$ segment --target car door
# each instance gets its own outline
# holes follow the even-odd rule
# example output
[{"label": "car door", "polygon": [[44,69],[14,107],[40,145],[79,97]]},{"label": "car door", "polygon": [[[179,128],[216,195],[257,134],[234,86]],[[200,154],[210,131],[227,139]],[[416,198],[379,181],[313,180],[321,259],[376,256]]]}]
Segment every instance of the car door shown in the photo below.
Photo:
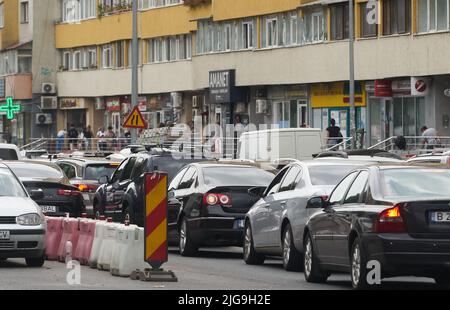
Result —
[{"label": "car door", "polygon": [[131,181],[132,173],[135,165],[138,159],[135,157],[131,157],[128,162],[124,168],[124,169],[119,180],[113,184],[112,183],[113,189],[113,205],[117,206],[121,204],[126,190]]},{"label": "car door", "polygon": [[117,185],[120,181],[120,180],[125,168],[129,162],[129,158],[125,160],[124,160],[115,171],[112,176],[111,179],[108,184],[105,185],[104,196],[103,198],[105,202],[105,206],[108,210],[109,209],[114,206],[114,196]]},{"label": "car door", "polygon": [[313,235],[316,253],[322,263],[334,264],[336,255],[333,241],[333,233],[338,229],[333,215],[335,212],[335,208],[341,205],[349,188],[357,174],[357,172],[353,172],[343,179],[337,186],[332,193],[329,200],[329,205],[320,212],[313,216],[310,223],[310,230]]},{"label": "car door", "polygon": [[361,209],[361,203],[365,202],[369,173],[368,171],[362,170],[354,180],[347,193],[342,205],[337,205],[334,209],[333,217],[336,229],[333,233],[333,244],[335,248],[334,251],[336,254],[336,263],[340,265],[349,265],[349,247],[348,240],[352,226],[352,219],[355,211]]},{"label": "car door", "polygon": [[184,212],[185,214],[191,216],[189,210],[185,210],[186,206],[187,206],[190,195],[192,192],[192,188],[195,183],[197,179],[198,173],[196,166],[189,166],[186,172],[180,182],[177,189],[175,191],[175,198],[179,201],[180,207],[179,205],[180,212]]},{"label": "car door", "polygon": [[291,166],[285,177],[284,177],[279,189],[278,192],[273,195],[274,199],[269,205],[268,216],[267,222],[268,228],[267,238],[269,243],[274,246],[281,247],[281,236],[282,232],[280,231],[282,223],[284,212],[286,211],[289,200],[291,197],[290,191],[294,188],[297,177],[301,171],[301,168],[296,164]]},{"label": "car door", "polygon": [[177,190],[180,183],[184,175],[188,169],[188,167],[186,167],[176,174],[172,181],[171,182],[168,188],[169,197],[168,198],[168,219],[169,231],[175,226],[176,226],[181,205],[180,201],[175,197],[175,191]]},{"label": "car door", "polygon": [[271,183],[266,190],[262,199],[258,203],[255,209],[252,224],[252,229],[253,239],[256,247],[269,247],[275,245],[270,242],[268,235],[270,227],[269,219],[270,215],[270,206],[274,201],[274,196],[278,191],[281,185],[283,179],[290,167],[288,166],[279,172]]}]

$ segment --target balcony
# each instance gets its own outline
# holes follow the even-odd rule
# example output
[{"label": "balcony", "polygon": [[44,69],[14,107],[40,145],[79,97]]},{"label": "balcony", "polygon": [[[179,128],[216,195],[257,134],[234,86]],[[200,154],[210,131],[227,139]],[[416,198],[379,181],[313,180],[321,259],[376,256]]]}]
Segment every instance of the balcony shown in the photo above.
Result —
[{"label": "balcony", "polygon": [[[16,100],[27,100],[32,99],[32,74],[16,74],[14,75],[8,75],[0,78],[5,79],[5,97],[12,97]],[[0,100],[3,99],[5,98],[0,98]]]}]

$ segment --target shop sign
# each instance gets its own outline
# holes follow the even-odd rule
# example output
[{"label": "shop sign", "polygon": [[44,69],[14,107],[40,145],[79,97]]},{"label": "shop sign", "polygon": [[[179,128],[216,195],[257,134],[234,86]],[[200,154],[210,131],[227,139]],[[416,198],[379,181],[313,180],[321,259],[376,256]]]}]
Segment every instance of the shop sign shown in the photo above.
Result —
[{"label": "shop sign", "polygon": [[387,79],[384,79],[380,80],[375,80],[375,85],[374,89],[375,97],[392,97],[393,95],[392,84],[392,80]]},{"label": "shop sign", "polygon": [[105,110],[106,106],[105,102],[103,98],[96,98],[95,101],[95,109],[98,110]]},{"label": "shop sign", "polygon": [[117,99],[111,99],[107,100],[106,107],[106,109],[110,112],[120,112],[121,108],[119,99],[115,98]]},{"label": "shop sign", "polygon": [[411,95],[414,96],[423,96],[427,95],[429,87],[429,80],[428,78],[420,77],[411,77]]},{"label": "shop sign", "polygon": [[210,97],[211,103],[215,104],[228,103],[232,102],[234,100],[235,84],[235,70],[223,70],[219,71],[213,71],[209,72],[209,79]]},{"label": "shop sign", "polygon": [[286,97],[289,98],[298,98],[307,97],[308,93],[307,92],[306,86],[300,85],[297,87],[291,87],[286,90]]},{"label": "shop sign", "polygon": [[138,107],[141,112],[146,112],[147,110],[147,98],[145,97],[139,97],[138,100]]},{"label": "shop sign", "polygon": [[63,109],[84,109],[85,107],[85,103],[84,99],[80,98],[62,98],[64,99],[60,99],[60,108]]},{"label": "shop sign", "polygon": [[[344,107],[349,107],[349,84],[345,82],[336,82],[332,83],[323,83],[315,84],[311,86],[311,106],[314,108]],[[366,93],[363,82],[355,82],[355,106],[362,107],[360,106],[365,106]]]}]

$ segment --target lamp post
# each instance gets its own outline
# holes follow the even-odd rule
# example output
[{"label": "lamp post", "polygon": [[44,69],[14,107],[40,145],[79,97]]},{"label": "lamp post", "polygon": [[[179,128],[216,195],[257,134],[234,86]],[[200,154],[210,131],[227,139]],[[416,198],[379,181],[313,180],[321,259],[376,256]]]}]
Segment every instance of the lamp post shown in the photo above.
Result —
[{"label": "lamp post", "polygon": [[355,119],[356,121],[355,112],[355,89],[354,66],[354,19],[355,21],[354,14],[354,0],[349,0],[349,94],[350,116],[350,135],[353,139],[351,143],[353,149],[356,144],[356,125]]}]

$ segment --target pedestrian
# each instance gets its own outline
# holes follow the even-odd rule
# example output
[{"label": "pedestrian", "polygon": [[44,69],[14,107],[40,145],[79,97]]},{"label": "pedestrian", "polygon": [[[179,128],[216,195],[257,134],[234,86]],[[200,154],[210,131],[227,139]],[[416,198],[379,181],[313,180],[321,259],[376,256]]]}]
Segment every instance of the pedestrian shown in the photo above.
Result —
[{"label": "pedestrian", "polygon": [[439,146],[440,144],[440,140],[438,137],[438,133],[436,129],[434,128],[428,128],[427,126],[423,126],[421,129],[423,140],[422,139],[422,144],[423,148],[430,149],[434,149],[434,148]]},{"label": "pedestrian", "polygon": [[340,127],[336,126],[336,122],[335,119],[331,119],[330,123],[331,125],[326,129],[327,133],[327,140],[329,145],[332,146],[336,145],[342,142],[343,135],[342,135]]},{"label": "pedestrian", "polygon": [[84,138],[86,149],[86,150],[90,150],[92,145],[91,142],[93,137],[93,133],[90,125],[89,125],[85,128],[84,133]]},{"label": "pedestrian", "polygon": [[115,150],[116,146],[116,142],[115,140],[117,136],[116,135],[114,131],[112,126],[109,126],[108,129],[107,133],[105,135],[108,141],[108,146],[110,150]]},{"label": "pedestrian", "polygon": [[98,149],[101,151],[105,151],[107,146],[105,139],[104,127],[100,127],[97,132],[96,136],[98,140]]},{"label": "pedestrian", "polygon": [[70,149],[72,152],[77,144],[78,134],[79,136],[78,132],[75,127],[74,124],[71,124],[68,132],[69,142]]},{"label": "pedestrian", "polygon": [[59,153],[63,150],[64,142],[66,134],[66,131],[63,129],[61,129],[57,134],[56,151],[58,153]]}]

